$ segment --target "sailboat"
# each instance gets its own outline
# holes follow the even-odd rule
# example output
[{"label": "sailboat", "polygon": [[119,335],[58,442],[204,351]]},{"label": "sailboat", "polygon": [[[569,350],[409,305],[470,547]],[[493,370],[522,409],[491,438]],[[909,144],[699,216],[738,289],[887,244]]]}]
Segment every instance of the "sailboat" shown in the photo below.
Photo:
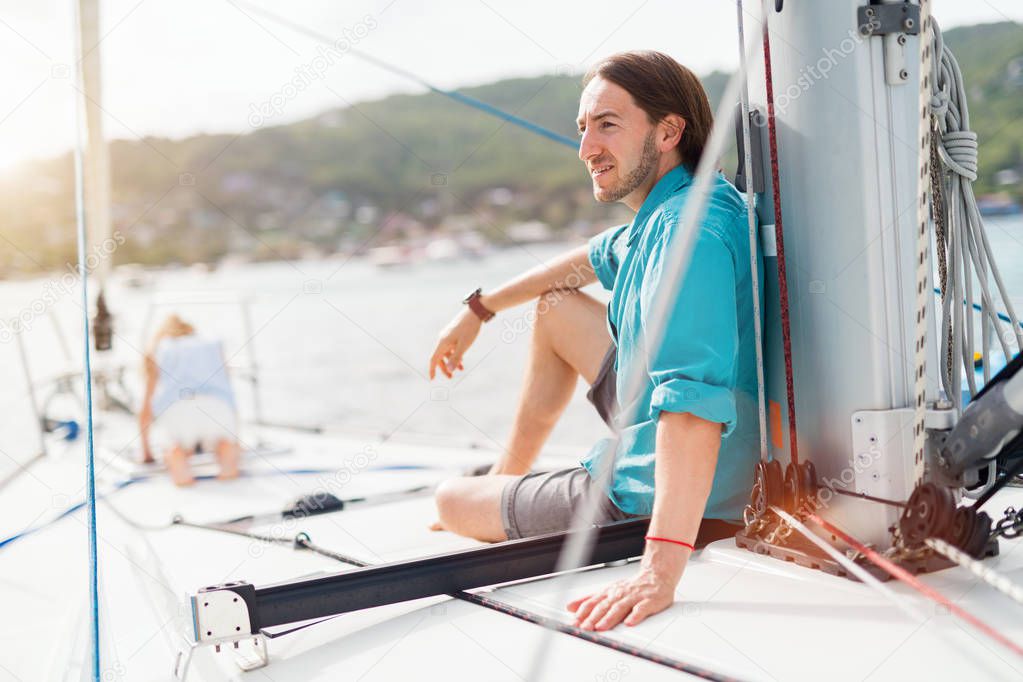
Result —
[{"label": "sailboat", "polygon": [[[19,676],[44,679],[328,680],[425,679],[763,680],[824,679],[1018,679],[1023,668],[1023,555],[1014,551],[1023,522],[1017,450],[1023,418],[1020,324],[998,274],[970,186],[977,139],[968,129],[964,86],[930,16],[930,2],[776,2],[737,7],[741,69],[728,85],[694,183],[698,189],[682,224],[697,223],[716,158],[731,138],[741,148],[736,183],[749,197],[750,229],[764,256],[765,307],[760,346],[761,456],[741,532],[698,544],[671,608],[635,627],[594,634],[572,627],[564,598],[630,575],[643,544],[643,520],[592,528],[584,516],[566,533],[486,545],[426,528],[434,506],[428,491],[446,476],[486,465],[494,456],[486,451],[269,424],[259,417],[247,433],[245,475],[233,486],[178,489],[162,475],[125,459],[136,433],[131,414],[98,411],[95,445],[88,448],[95,494],[40,505],[34,480],[75,480],[81,461],[43,459],[5,487],[4,496],[22,501],[14,532],[0,543],[10,617],[24,626],[13,637]],[[679,240],[674,278],[685,276],[686,240]],[[93,564],[85,563],[85,532],[93,531]],[[973,376],[977,329],[984,371]],[[999,350],[1006,367],[989,370]]]}]

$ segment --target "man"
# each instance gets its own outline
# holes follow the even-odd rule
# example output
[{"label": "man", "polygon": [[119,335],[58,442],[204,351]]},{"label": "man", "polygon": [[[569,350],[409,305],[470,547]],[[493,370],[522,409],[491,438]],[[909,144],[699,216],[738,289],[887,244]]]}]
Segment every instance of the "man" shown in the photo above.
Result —
[{"label": "man", "polygon": [[[696,166],[713,123],[707,97],[697,77],[670,57],[655,51],[614,54],[587,73],[579,110],[580,156],[590,174],[597,201],[620,201],[637,213],[631,224],[605,231],[582,246],[487,293],[475,292],[466,301],[469,305],[441,334],[430,364],[431,379],[438,369],[450,379],[486,319],[502,310],[540,297],[525,382],[507,451],[486,476],[447,480],[436,493],[440,527],[485,541],[496,541],[567,529],[574,509],[591,494],[599,497],[598,524],[651,514],[647,543],[638,574],[568,604],[580,628],[604,630],[623,622],[631,626],[671,605],[703,518],[738,521],[752,485],[752,470],[757,457],[756,375],[751,278],[746,210],[742,197],[719,173],[715,179],[686,276],[676,293],[660,281],[667,253],[682,231],[680,220]],[[604,419],[620,435],[609,491],[594,482],[615,441],[599,441],[577,468],[544,473],[527,473],[569,400],[580,375],[592,386],[588,395]],[[655,298],[674,295],[660,348],[650,349],[644,340]],[[612,293],[607,308],[577,288],[598,281]],[[633,406],[622,392],[637,371],[644,374],[644,388]],[[627,424],[617,417],[636,416]]]}]

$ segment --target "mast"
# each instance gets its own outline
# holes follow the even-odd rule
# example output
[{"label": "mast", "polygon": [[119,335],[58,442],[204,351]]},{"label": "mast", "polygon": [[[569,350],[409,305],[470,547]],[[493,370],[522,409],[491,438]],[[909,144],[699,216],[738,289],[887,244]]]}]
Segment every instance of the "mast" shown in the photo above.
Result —
[{"label": "mast", "polygon": [[105,302],[105,284],[110,271],[113,254],[102,246],[112,237],[111,207],[111,188],[109,154],[103,130],[100,19],[98,0],[78,0],[80,19],[78,29],[82,53],[80,58],[87,144],[84,158],[85,192],[85,205],[89,229],[88,240],[93,253],[102,256],[96,259],[98,266],[90,273],[97,282],[93,333],[96,351],[110,350],[112,343],[111,317]]}]

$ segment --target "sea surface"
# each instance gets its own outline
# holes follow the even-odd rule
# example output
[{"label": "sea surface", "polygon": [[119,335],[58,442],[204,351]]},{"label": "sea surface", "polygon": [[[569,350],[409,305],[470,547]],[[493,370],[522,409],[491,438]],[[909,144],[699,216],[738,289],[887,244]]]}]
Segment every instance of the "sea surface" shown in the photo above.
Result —
[{"label": "sea surface", "polygon": [[[258,368],[258,401],[264,419],[280,423],[314,425],[401,438],[501,447],[506,443],[528,354],[533,310],[529,304],[504,312],[486,326],[464,359],[465,369],[452,380],[427,378],[428,361],[440,330],[462,309],[461,298],[479,285],[487,289],[574,246],[579,242],[508,247],[480,257],[379,268],[362,258],[227,265],[209,273],[195,267],[146,273],[131,287],[122,271],[111,275],[107,302],[115,317],[114,352],[94,356],[94,369],[123,367],[128,391],[138,399],[142,355],[156,324],[172,311],[192,322],[201,333],[224,339],[243,417],[254,416],[257,394],[245,378],[254,361]],[[18,317],[25,321],[25,350],[39,403],[50,400],[50,412],[80,419],[81,409],[69,396],[53,396],[53,377],[81,369],[82,315],[78,285],[70,275],[0,283],[0,321]],[[5,321],[0,327],[0,478],[39,449],[18,348]],[[988,232],[1018,313],[1023,314],[1023,217],[988,218]],[[575,397],[551,438],[552,449],[582,455],[607,430],[584,398],[586,386],[580,381]],[[245,308],[236,302],[243,297],[249,300],[250,325],[245,325]],[[590,287],[589,292],[606,301],[600,287]]]},{"label": "sea surface", "polygon": [[[209,273],[196,267],[147,273],[132,287],[118,271],[110,277],[106,304],[116,316],[113,353],[93,354],[94,373],[106,367],[124,367],[125,382],[132,396],[140,396],[141,361],[154,329],[168,314],[175,313],[194,324],[199,333],[223,339],[243,419],[255,416],[257,398],[263,419],[278,423],[321,426],[413,440],[502,448],[507,439],[528,354],[533,306],[508,310],[486,325],[464,358],[464,370],[450,380],[440,375],[430,382],[427,365],[442,327],[464,308],[461,301],[473,288],[492,287],[581,243],[515,245],[480,257],[379,268],[363,258],[257,263],[226,266]],[[81,292],[71,277],[55,277],[0,283],[0,319],[26,319],[25,348],[39,400],[55,414],[80,419],[81,408],[67,396],[53,397],[52,378],[66,371],[80,371],[82,354]],[[6,326],[0,328],[0,476],[40,449],[17,345]],[[607,430],[584,398],[586,387],[581,380],[577,394],[550,440],[555,447],[584,453]],[[253,362],[258,368],[258,395],[248,380]],[[250,325],[246,326],[242,298],[249,299]],[[607,300],[599,286],[589,288],[594,296]]]}]

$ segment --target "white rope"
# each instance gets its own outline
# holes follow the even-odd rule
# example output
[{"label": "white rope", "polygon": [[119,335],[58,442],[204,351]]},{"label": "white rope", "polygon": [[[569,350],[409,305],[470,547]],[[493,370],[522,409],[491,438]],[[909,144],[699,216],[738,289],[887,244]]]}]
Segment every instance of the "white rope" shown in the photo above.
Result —
[{"label": "white rope", "polygon": [[1023,606],[1023,587],[1015,584],[1007,577],[1001,574],[941,539],[935,538],[928,538],[924,541],[930,548],[962,567],[968,570],[990,586]]},{"label": "white rope", "polygon": [[878,579],[827,542],[814,533],[795,517],[777,506],[772,505],[770,509],[784,521],[831,557],[859,580],[879,593],[917,622],[924,622],[928,618],[907,600],[897,594]]},{"label": "white rope", "polygon": [[948,278],[942,293],[941,381],[945,393],[958,409],[962,409],[961,385],[964,370],[971,395],[978,391],[974,373],[973,286],[978,283],[982,309],[981,314],[982,358],[985,382],[990,378],[989,350],[991,345],[990,330],[1002,330],[994,335],[1007,360],[1014,355],[1008,341],[1010,335],[999,319],[990,288],[990,279],[994,280],[999,296],[1007,312],[1017,348],[1023,348],[1023,331],[998,267],[975,200],[972,183],[977,178],[978,160],[977,135],[969,129],[970,121],[964,82],[957,60],[944,42],[939,26],[931,18],[930,29],[933,34],[934,58],[930,67],[931,83],[928,107],[934,123],[937,153],[941,166],[941,190],[944,197],[943,215],[948,252]]}]

